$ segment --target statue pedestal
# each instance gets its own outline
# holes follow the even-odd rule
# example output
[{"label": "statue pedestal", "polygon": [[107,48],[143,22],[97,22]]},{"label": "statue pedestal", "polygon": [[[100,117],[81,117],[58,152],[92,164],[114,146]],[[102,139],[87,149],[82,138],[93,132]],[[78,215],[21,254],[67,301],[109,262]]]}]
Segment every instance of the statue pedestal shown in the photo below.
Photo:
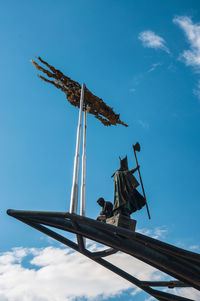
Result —
[{"label": "statue pedestal", "polygon": [[129,216],[126,216],[120,213],[117,214],[111,217],[106,219],[106,223],[116,226],[118,226],[129,229],[133,231],[135,231],[136,225],[136,220],[131,219]]}]

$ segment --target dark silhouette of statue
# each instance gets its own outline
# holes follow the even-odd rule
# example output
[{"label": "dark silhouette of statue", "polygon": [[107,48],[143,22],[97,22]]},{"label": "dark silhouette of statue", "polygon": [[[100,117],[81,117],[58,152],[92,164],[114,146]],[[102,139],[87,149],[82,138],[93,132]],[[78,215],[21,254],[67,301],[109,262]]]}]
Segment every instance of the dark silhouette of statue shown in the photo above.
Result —
[{"label": "dark silhouette of statue", "polygon": [[138,181],[136,179],[133,174],[139,167],[139,165],[137,168],[130,170],[128,169],[128,165],[127,156],[123,159],[119,158],[120,160],[120,168],[114,173],[112,177],[114,176],[114,200],[113,211],[114,215],[120,213],[124,215],[129,216],[134,212],[141,209],[145,204],[145,200],[144,198],[136,189],[139,185]]},{"label": "dark silhouette of statue", "polygon": [[102,212],[101,210],[100,215],[97,219],[97,220],[104,221],[107,219],[105,218],[109,218],[113,216],[113,204],[110,202],[104,200],[104,197],[103,199],[102,197],[98,199],[97,202],[102,208]]}]

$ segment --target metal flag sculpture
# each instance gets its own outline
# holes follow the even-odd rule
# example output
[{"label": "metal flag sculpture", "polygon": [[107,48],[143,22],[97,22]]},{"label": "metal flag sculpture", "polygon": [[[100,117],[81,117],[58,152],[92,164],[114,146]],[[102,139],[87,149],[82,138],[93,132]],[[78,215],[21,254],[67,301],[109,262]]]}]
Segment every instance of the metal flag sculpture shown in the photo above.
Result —
[{"label": "metal flag sculpture", "polygon": [[74,81],[69,77],[65,76],[61,71],[56,69],[45,61],[39,57],[37,58],[39,62],[46,66],[49,69],[46,69],[38,64],[35,60],[30,60],[37,69],[45,74],[50,78],[55,80],[46,79],[46,77],[39,75],[41,79],[53,85],[57,88],[64,92],[66,96],[68,101],[74,106],[79,107],[79,117],[77,131],[76,148],[75,152],[74,165],[73,180],[72,185],[70,207],[70,213],[77,213],[79,184],[80,152],[81,133],[82,127],[82,113],[84,110],[84,118],[83,141],[82,168],[81,183],[81,187],[80,214],[84,216],[85,214],[85,190],[86,168],[86,112],[93,115],[106,126],[121,124],[127,127],[127,124],[126,124],[120,120],[120,115],[115,113],[112,108],[107,105],[104,101],[89,91],[84,83],[81,88],[81,86],[78,82]]},{"label": "metal flag sculpture", "polygon": [[[57,88],[64,92],[68,100],[73,106],[80,107],[81,86],[78,82],[74,81],[69,77],[65,76],[61,71],[56,69],[45,61],[39,57],[37,59],[43,64],[51,70],[48,70],[39,65],[36,61],[32,60],[31,61],[36,68],[46,74],[50,78],[55,79],[53,80],[48,79],[43,76],[39,75],[41,79],[53,85]],[[112,108],[107,105],[103,100],[95,95],[85,86],[84,99],[84,111],[86,107],[87,113],[92,114],[106,126],[116,125],[119,124],[123,125],[127,127],[128,125],[124,123],[124,122],[120,120],[120,115],[115,113]]]},{"label": "metal flag sculpture", "polygon": [[81,215],[85,215],[85,181],[86,159],[86,112],[92,114],[106,126],[121,124],[127,126],[125,123],[120,120],[119,115],[114,112],[112,108],[107,105],[103,100],[96,96],[88,90],[84,83],[82,86],[77,82],[64,75],[61,71],[56,69],[38,56],[38,60],[50,70],[48,70],[39,65],[36,61],[33,60],[31,61],[36,68],[46,74],[49,78],[53,78],[55,80],[50,80],[43,76],[39,75],[41,79],[53,85],[64,92],[66,96],[68,101],[74,106],[79,107],[79,118],[77,130],[76,150],[75,151],[74,168],[72,188],[70,206],[70,213],[77,213],[78,201],[78,182],[79,176],[80,154],[80,142],[81,138],[82,118],[82,111],[85,111],[84,116],[84,121],[83,152],[82,159],[81,194],[80,211]]}]

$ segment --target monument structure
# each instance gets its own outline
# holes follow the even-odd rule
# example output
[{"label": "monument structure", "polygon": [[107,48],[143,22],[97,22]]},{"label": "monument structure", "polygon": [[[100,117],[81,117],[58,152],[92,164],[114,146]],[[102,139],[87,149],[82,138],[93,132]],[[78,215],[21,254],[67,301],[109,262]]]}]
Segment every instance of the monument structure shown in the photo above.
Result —
[{"label": "monument structure", "polygon": [[[98,202],[102,209],[99,220],[95,220],[85,216],[85,179],[86,157],[86,117],[87,113],[91,114],[106,126],[121,124],[127,126],[113,110],[101,99],[88,90],[86,86],[72,80],[40,58],[38,58],[39,62],[48,68],[46,69],[40,65],[36,61],[32,61],[35,67],[49,77],[47,78],[41,75],[39,77],[64,92],[69,102],[74,106],[79,107],[79,114],[72,186],[69,212],[29,211],[8,209],[7,214],[15,218],[77,251],[135,285],[158,300],[179,301],[192,300],[156,289],[153,287],[166,287],[170,288],[179,287],[192,287],[200,291],[200,255],[196,253],[179,248],[144,235],[135,231],[135,225],[136,221],[130,219],[130,214],[146,206],[148,215],[150,219],[149,209],[147,203],[139,166],[136,155],[136,151],[140,151],[140,147],[139,142],[132,146],[136,160],[136,168],[132,170],[128,170],[128,163],[126,157],[120,161],[120,167],[114,174],[115,191],[114,198],[114,204],[107,202],[101,197]],[[168,275],[173,278],[169,281],[146,281],[140,280],[105,259],[108,256],[113,256],[119,251],[126,253]],[[80,208],[80,215],[77,211],[79,186],[78,183],[80,164],[80,147],[82,131],[82,117],[84,111],[83,130],[83,145]],[[92,252],[87,249],[85,242],[86,237],[90,239],[105,245],[105,250],[98,252]],[[77,243],[59,234],[54,229],[60,229],[75,234],[77,238]],[[133,175],[138,170],[143,196],[137,190],[139,183]]]}]

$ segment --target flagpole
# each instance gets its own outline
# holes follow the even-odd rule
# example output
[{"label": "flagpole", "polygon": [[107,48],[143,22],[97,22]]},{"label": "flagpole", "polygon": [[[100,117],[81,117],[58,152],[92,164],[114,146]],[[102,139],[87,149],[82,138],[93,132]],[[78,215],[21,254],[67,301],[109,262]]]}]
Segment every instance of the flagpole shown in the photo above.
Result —
[{"label": "flagpole", "polygon": [[83,129],[83,144],[82,161],[82,167],[81,184],[81,191],[80,208],[80,215],[85,216],[85,202],[86,184],[86,127],[87,129],[86,120],[87,116],[86,107],[85,108],[84,114]]},{"label": "flagpole", "polygon": [[73,178],[71,194],[70,207],[70,213],[77,213],[78,199],[78,192],[79,188],[78,184],[79,180],[79,176],[80,156],[80,146],[81,136],[82,120],[82,116],[84,97],[84,93],[85,85],[83,82],[81,90],[80,102],[79,115],[77,131],[76,146],[74,162]]}]

